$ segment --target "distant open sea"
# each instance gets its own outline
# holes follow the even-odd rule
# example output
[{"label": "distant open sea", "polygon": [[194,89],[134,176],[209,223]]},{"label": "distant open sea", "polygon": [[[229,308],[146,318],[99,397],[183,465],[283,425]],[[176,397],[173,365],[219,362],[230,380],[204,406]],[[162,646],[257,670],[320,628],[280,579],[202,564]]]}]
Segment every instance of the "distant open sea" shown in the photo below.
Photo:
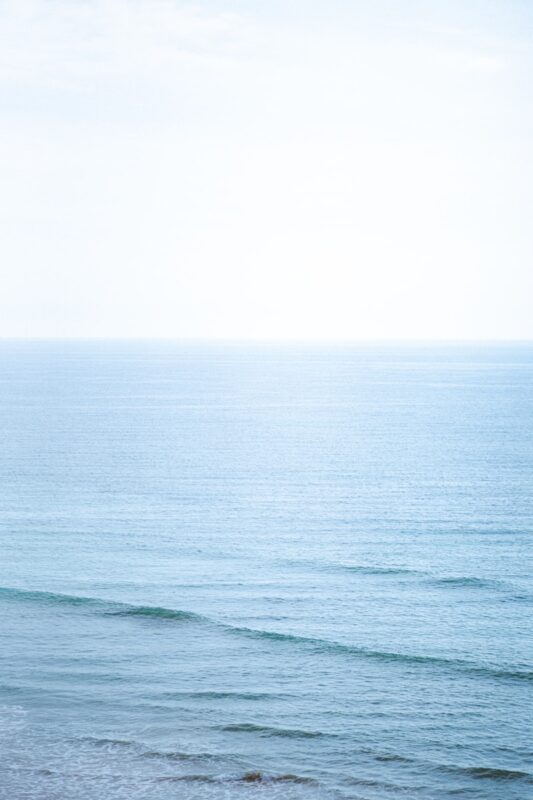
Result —
[{"label": "distant open sea", "polygon": [[331,800],[446,800],[525,800],[533,795],[533,691],[531,539],[533,531],[533,345],[207,345],[164,342],[14,342],[0,342],[0,799],[7,800]]}]

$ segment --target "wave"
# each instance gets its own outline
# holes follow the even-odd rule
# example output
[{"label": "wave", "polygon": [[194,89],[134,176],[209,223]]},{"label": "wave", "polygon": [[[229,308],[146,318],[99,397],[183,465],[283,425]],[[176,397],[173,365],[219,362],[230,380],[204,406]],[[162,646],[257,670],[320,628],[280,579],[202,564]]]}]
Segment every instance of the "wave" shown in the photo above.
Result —
[{"label": "wave", "polygon": [[518,603],[533,604],[533,594],[529,593],[524,593],[522,594],[517,594],[511,595],[508,599]]},{"label": "wave", "polygon": [[319,562],[299,559],[280,562],[286,565],[298,568],[308,568],[315,572],[329,573],[344,572],[366,575],[425,575],[427,572],[406,567],[352,564],[346,564],[335,562]]},{"label": "wave", "polygon": [[470,576],[458,576],[456,577],[444,577],[432,579],[430,582],[434,585],[455,588],[468,587],[486,589],[495,589],[499,590],[509,588],[503,581],[495,579],[489,579]]},{"label": "wave", "polygon": [[163,761],[213,761],[217,760],[217,757],[208,753],[181,753],[177,750],[172,752],[160,752],[157,750],[148,750],[144,753],[140,753],[141,758],[151,758]]},{"label": "wave", "polygon": [[77,737],[77,741],[85,742],[95,747],[108,749],[112,750],[119,749],[129,750],[137,756],[143,758],[169,762],[227,761],[227,755],[203,752],[163,751],[147,749],[147,745],[141,742],[126,739],[104,738],[89,736]]},{"label": "wave", "polygon": [[106,601],[95,598],[63,594],[37,590],[29,590],[7,587],[0,587],[0,598],[4,597],[9,600],[31,601],[78,606],[89,605],[94,607],[105,605]]},{"label": "wave", "polygon": [[[360,752],[371,756],[378,762],[394,762],[418,765],[436,773],[444,773],[461,776],[475,780],[503,783],[515,782],[519,784],[533,785],[533,775],[526,771],[481,765],[466,766],[410,757],[395,752],[381,752],[363,747]],[[240,783],[256,783],[261,784],[284,783],[318,784],[316,779],[289,773],[275,775],[263,773],[259,771],[250,771],[243,774],[217,774],[210,771],[208,774],[165,775],[152,779],[156,782],[199,782],[223,784]],[[202,762],[210,770],[209,763],[223,762],[227,766],[228,758],[227,754],[156,751],[147,750],[144,743],[127,740],[108,738],[82,737],[78,741],[88,742],[99,747],[124,747],[132,750],[138,757],[160,760],[164,762]],[[293,738],[319,738],[333,736],[326,733],[302,730],[276,728],[249,723],[219,726],[217,730],[256,733],[265,736],[279,736]],[[386,783],[378,779],[369,779],[363,776],[345,776],[344,782],[348,784],[395,789],[405,789],[409,788]],[[47,770],[47,774],[53,774]]]},{"label": "wave", "polygon": [[374,779],[356,777],[344,778],[344,783],[351,786],[361,786],[371,788],[376,788],[388,790],[391,790],[396,793],[404,793],[409,790],[413,791],[412,787],[397,784]]},{"label": "wave", "polygon": [[399,754],[389,753],[383,753],[379,754],[375,754],[374,757],[376,761],[383,762],[413,763],[413,759],[403,756]]},{"label": "wave", "polygon": [[309,777],[299,776],[291,773],[279,775],[265,775],[260,772],[248,772],[236,780],[248,783],[287,783],[310,784],[317,784],[317,780]]},{"label": "wave", "polygon": [[510,770],[498,768],[478,767],[474,767],[463,770],[474,777],[483,778],[489,778],[495,780],[524,780],[529,783],[533,783],[533,776],[529,773],[516,770]]},{"label": "wave", "polygon": [[0,587],[0,596],[10,600],[18,600],[28,602],[37,602],[79,607],[86,607],[98,611],[104,616],[127,617],[139,617],[158,618],[166,620],[207,621],[205,617],[192,612],[162,607],[138,605],[90,597],[34,590],[26,590],[8,587]]},{"label": "wave", "polygon": [[260,772],[248,772],[240,776],[234,777],[217,777],[199,774],[198,775],[192,774],[176,776],[163,776],[155,779],[158,783],[163,782],[167,783],[192,782],[215,784],[242,783],[252,783],[265,784],[284,783],[307,784],[316,785],[317,781],[315,779],[288,773],[280,775],[266,775]]},{"label": "wave", "polygon": [[214,754],[201,752],[199,753],[191,753],[176,751],[156,751],[148,750],[140,753],[140,756],[143,758],[175,762],[198,761],[216,761],[221,760],[225,757]]},{"label": "wave", "polygon": [[[414,758],[394,753],[376,753],[370,750],[364,750],[375,757],[375,760],[382,762],[396,762],[410,764],[419,764],[443,772],[466,775],[474,778],[495,780],[502,781],[520,780],[529,783],[533,783],[533,775],[527,772],[482,766],[462,767],[462,766],[438,763],[427,760]],[[516,751],[512,750],[512,754],[516,756]]]},{"label": "wave", "polygon": [[125,618],[143,618],[165,622],[196,622],[210,625],[231,634],[263,641],[270,641],[307,647],[318,653],[341,654],[359,658],[391,663],[434,666],[495,678],[529,681],[533,681],[533,671],[514,668],[510,666],[500,667],[463,660],[429,655],[422,655],[369,649],[361,646],[287,633],[236,626],[214,620],[190,611],[153,606],[137,605],[88,597],[5,587],[0,587],[0,597],[18,601],[39,602],[70,606],[85,607],[106,617]]},{"label": "wave", "polygon": [[256,733],[263,736],[270,737],[301,738],[322,738],[331,736],[332,735],[317,731],[311,731],[296,729],[279,728],[260,725],[252,723],[237,723],[235,724],[227,724],[219,727],[220,730],[227,732],[239,732]]},{"label": "wave", "polygon": [[[164,751],[146,750],[142,743],[130,740],[84,736],[77,741],[87,742],[97,747],[108,748],[127,748],[133,750],[139,757],[170,762],[228,762],[228,755],[205,752],[195,753],[176,751]],[[175,782],[186,781],[213,783],[242,782],[247,783],[288,783],[317,784],[316,779],[292,774],[270,775],[257,771],[252,771],[236,777],[193,774],[174,776],[163,776],[155,779],[156,782]],[[239,726],[244,729],[249,726]],[[299,732],[305,734],[309,732]],[[292,731],[288,733],[296,733]]]},{"label": "wave", "polygon": [[155,778],[155,783],[161,783],[196,782],[213,784],[214,783],[219,783],[220,781],[213,777],[208,775],[204,775],[186,774],[188,775],[170,776],[164,776]]},{"label": "wave", "polygon": [[472,576],[459,576],[455,577],[448,577],[434,578],[427,581],[433,586],[452,589],[462,589],[460,588],[485,590],[502,593],[502,596],[506,602],[511,601],[529,603],[533,602],[533,595],[528,591],[520,592],[512,583],[496,579],[483,578]]},{"label": "wave", "polygon": [[323,570],[334,571],[338,571],[368,575],[422,575],[427,573],[408,568],[398,567],[364,566],[366,565],[347,565],[339,564],[326,567]]},{"label": "wave", "polygon": [[527,772],[516,770],[510,770],[501,768],[481,767],[468,767],[453,766],[444,768],[446,771],[468,775],[474,778],[495,780],[496,781],[523,781],[529,784],[533,784],[533,775]]},{"label": "wave", "polygon": [[110,610],[106,612],[106,616],[141,617],[156,618],[174,620],[202,620],[203,618],[195,613],[181,610],[176,610],[163,607],[143,606],[127,606],[122,607],[117,610]]},{"label": "wave", "polygon": [[253,701],[270,700],[277,698],[286,698],[291,696],[287,694],[263,692],[254,692],[218,691],[213,690],[209,691],[196,691],[168,692],[163,695],[168,699],[179,699],[183,698],[192,699],[224,699]]},{"label": "wave", "polygon": [[105,738],[100,738],[87,736],[85,737],[80,737],[78,741],[87,742],[99,747],[130,747],[136,744],[130,740],[121,739]]},{"label": "wave", "polygon": [[436,656],[373,650],[355,645],[341,643],[315,638],[277,632],[235,627],[231,629],[242,635],[254,638],[307,645],[320,652],[349,654],[358,657],[387,662],[396,662],[408,664],[422,664],[433,665],[451,669],[460,669],[466,672],[492,677],[507,678],[529,681],[533,680],[533,671],[508,668],[500,668],[459,659],[452,659]]},{"label": "wave", "polygon": [[[148,778],[146,782],[158,784],[163,783],[195,783],[223,785],[241,783],[268,784],[287,783],[317,785],[318,781],[312,778],[293,774],[267,775],[260,772],[249,772],[236,776],[220,776],[205,774],[196,774],[192,773],[180,775],[171,775]],[[61,771],[48,768],[39,768],[34,771],[38,776],[60,778],[68,774]],[[69,773],[70,777],[78,777],[76,773]]]}]

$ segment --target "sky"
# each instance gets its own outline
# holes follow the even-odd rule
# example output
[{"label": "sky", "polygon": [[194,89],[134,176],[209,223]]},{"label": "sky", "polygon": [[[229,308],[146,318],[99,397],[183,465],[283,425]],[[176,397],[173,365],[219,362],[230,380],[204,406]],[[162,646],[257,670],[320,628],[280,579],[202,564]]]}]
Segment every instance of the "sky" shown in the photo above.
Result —
[{"label": "sky", "polygon": [[527,0],[173,0],[0,0],[0,337],[143,337],[234,339],[533,339],[533,169],[532,160],[533,2]]}]

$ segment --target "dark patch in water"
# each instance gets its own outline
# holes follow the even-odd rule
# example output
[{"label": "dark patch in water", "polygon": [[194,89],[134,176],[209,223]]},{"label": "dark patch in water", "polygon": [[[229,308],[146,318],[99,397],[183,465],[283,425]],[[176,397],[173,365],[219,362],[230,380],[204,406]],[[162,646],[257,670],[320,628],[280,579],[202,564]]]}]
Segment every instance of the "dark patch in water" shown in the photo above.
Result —
[{"label": "dark patch in water", "polygon": [[313,779],[292,774],[284,774],[277,776],[265,775],[258,771],[252,771],[238,777],[229,777],[219,778],[207,775],[198,774],[194,774],[179,776],[163,776],[156,779],[156,782],[196,782],[214,784],[249,783],[254,784],[288,783],[316,785],[317,781]]},{"label": "dark patch in water", "polygon": [[229,732],[243,732],[256,733],[263,736],[294,738],[318,738],[328,736],[327,734],[320,732],[291,729],[277,728],[250,723],[243,723],[239,724],[230,724],[222,726],[218,729]]},{"label": "dark patch in water", "polygon": [[533,777],[530,773],[514,770],[510,770],[498,768],[482,767],[471,767],[469,768],[458,768],[462,773],[470,775],[475,778],[484,778],[501,781],[521,780],[533,784]]},{"label": "dark patch in water", "polygon": [[374,756],[377,761],[384,762],[412,763],[412,759],[396,754],[379,754]]},{"label": "dark patch in water", "polygon": [[245,774],[240,780],[244,782],[252,783],[253,782],[260,782],[264,779],[260,772],[251,772]]},{"label": "dark patch in water", "polygon": [[317,784],[316,780],[311,778],[299,776],[292,774],[285,774],[277,776],[265,776],[260,771],[247,773],[237,780],[247,783],[287,783],[310,784]]},{"label": "dark patch in water", "polygon": [[220,781],[208,775],[198,775],[190,774],[192,775],[176,776],[164,776],[156,778],[156,782],[161,783],[189,782],[211,783],[209,784],[219,783]]},{"label": "dark patch in water", "polygon": [[407,568],[395,567],[363,566],[340,565],[336,568],[340,571],[355,573],[366,575],[412,575],[416,576],[426,574],[420,571]]},{"label": "dark patch in water", "polygon": [[106,611],[106,616],[135,617],[143,617],[174,620],[197,620],[202,618],[191,612],[170,609],[162,607],[142,606],[131,606],[123,609]]},{"label": "dark patch in water", "polygon": [[166,698],[211,699],[247,700],[251,701],[270,700],[274,698],[285,698],[290,695],[285,694],[262,692],[244,692],[214,691],[169,692],[164,695]]},{"label": "dark patch in water", "polygon": [[501,590],[506,588],[506,584],[500,580],[480,578],[473,576],[458,576],[456,577],[444,577],[432,579],[430,582],[434,585],[452,588],[462,588],[467,587],[484,589]]}]

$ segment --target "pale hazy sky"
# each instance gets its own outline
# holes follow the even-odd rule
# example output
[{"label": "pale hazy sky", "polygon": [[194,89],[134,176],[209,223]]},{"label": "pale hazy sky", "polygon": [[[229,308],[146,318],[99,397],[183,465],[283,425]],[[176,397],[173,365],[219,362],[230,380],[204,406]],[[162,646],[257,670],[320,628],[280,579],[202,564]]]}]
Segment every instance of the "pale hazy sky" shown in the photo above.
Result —
[{"label": "pale hazy sky", "polygon": [[202,0],[0,0],[0,336],[97,336],[363,338],[533,338],[533,101],[533,2],[529,0]]}]

